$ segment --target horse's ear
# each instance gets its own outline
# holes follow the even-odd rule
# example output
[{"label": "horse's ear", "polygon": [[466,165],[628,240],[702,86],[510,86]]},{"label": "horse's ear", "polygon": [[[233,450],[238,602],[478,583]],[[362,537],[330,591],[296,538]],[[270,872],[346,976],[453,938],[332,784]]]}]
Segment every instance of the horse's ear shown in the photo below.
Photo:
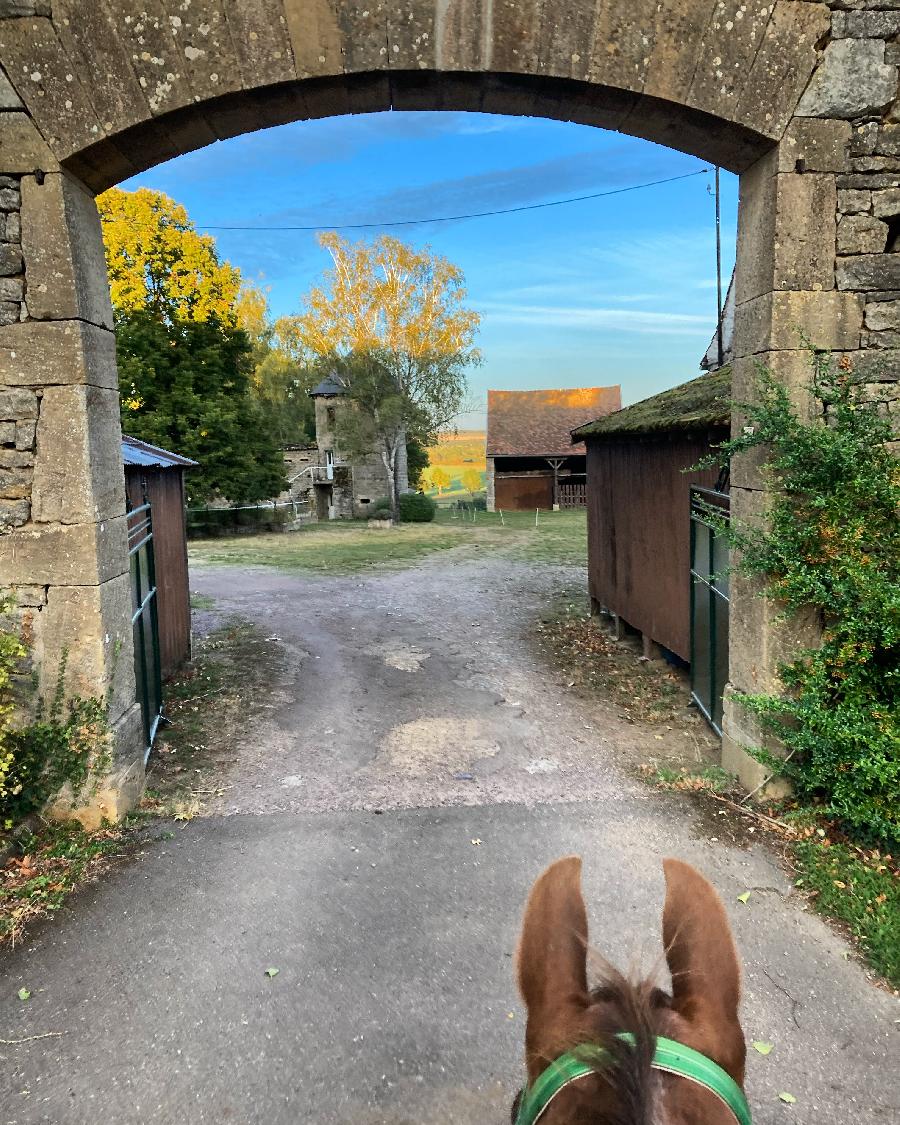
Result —
[{"label": "horse's ear", "polygon": [[687,1023],[690,1033],[689,1044],[718,1063],[739,1083],[744,1082],[745,1044],[738,1016],[741,987],[740,965],[725,908],[714,887],[689,864],[669,857],[664,862],[667,890],[663,918],[663,935],[673,988],[673,1009]]},{"label": "horse's ear", "polygon": [[573,1030],[577,1029],[588,1003],[586,959],[588,930],[586,910],[580,884],[581,858],[572,855],[554,863],[538,878],[528,899],[517,956],[518,984],[527,1009],[526,1060],[532,1079],[553,1058],[568,1046]]}]

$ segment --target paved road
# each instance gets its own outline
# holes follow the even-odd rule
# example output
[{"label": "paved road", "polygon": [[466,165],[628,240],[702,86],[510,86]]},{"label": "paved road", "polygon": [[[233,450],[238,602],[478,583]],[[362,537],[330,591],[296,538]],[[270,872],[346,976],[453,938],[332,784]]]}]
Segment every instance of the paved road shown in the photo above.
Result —
[{"label": "paved road", "polygon": [[[900,1004],[871,986],[841,941],[803,908],[778,864],[761,844],[728,844],[680,802],[633,782],[619,761],[650,735],[571,698],[530,657],[523,630],[550,594],[578,574],[499,561],[464,563],[434,557],[410,572],[359,579],[301,579],[264,572],[204,570],[192,585],[215,598],[219,609],[253,618],[288,651],[285,671],[272,686],[272,705],[253,721],[221,804],[80,895],[54,922],[4,960],[0,973],[0,1039],[63,1031],[64,1036],[0,1048],[0,1123],[264,1122],[268,1125],[313,1121],[328,1125],[501,1125],[519,1077],[523,1020],[510,973],[517,926],[528,884],[548,861],[573,851],[584,854],[594,945],[621,963],[657,960],[662,855],[677,854],[703,867],[728,902],[745,962],[744,1024],[749,1037],[775,1042],[770,1056],[750,1055],[749,1091],[757,1125],[780,1122],[822,1125],[897,1121]],[[14,996],[23,984],[34,990],[27,1005]],[[781,1090],[798,1098],[790,1108],[777,1100]],[[735,897],[751,888],[746,907]]]}]

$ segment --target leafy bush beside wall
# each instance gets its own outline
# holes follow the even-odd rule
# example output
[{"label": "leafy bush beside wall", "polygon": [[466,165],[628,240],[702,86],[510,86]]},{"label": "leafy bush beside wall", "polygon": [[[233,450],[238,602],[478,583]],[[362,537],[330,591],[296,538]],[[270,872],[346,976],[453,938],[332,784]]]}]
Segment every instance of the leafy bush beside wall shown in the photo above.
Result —
[{"label": "leafy bush beside wall", "polygon": [[820,648],[804,650],[779,670],[786,691],[779,695],[740,695],[739,699],[786,748],[785,759],[756,750],[756,756],[776,772],[789,778],[800,797],[818,803],[856,836],[893,847],[900,839],[900,464],[886,445],[894,438],[890,419],[869,396],[846,361],[836,365],[830,356],[811,352],[812,392],[821,408],[820,416],[807,423],[797,414],[786,387],[765,368],[758,368],[758,402],[738,405],[747,421],[742,433],[721,447],[727,460],[762,446],[765,450],[772,502],[765,525],[733,525],[727,530],[740,573],[764,578],[764,593],[782,605],[786,616],[813,609],[823,626]]}]

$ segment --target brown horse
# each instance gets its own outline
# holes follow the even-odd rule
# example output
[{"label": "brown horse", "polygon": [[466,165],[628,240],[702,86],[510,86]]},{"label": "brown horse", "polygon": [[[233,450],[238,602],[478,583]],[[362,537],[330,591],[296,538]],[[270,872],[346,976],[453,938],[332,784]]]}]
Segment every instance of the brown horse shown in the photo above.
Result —
[{"label": "brown horse", "polygon": [[[527,1009],[526,1064],[531,1095],[561,1057],[579,1060],[587,1072],[563,1085],[544,1108],[529,1117],[543,1125],[734,1125],[739,1114],[702,1082],[659,1068],[658,1044],[670,1039],[705,1056],[723,1084],[736,1083],[732,1100],[742,1101],[746,1044],[739,1021],[740,967],[725,909],[713,886],[686,862],[665,859],[666,897],[662,924],[665,954],[672,978],[672,996],[646,981],[635,984],[607,965],[598,986],[589,990],[587,978],[588,932],[586,910],[580,884],[581,859],[573,856],[555,862],[537,879],[526,906],[517,964],[519,986]],[[525,1120],[520,1093],[513,1107],[513,1120]]]}]

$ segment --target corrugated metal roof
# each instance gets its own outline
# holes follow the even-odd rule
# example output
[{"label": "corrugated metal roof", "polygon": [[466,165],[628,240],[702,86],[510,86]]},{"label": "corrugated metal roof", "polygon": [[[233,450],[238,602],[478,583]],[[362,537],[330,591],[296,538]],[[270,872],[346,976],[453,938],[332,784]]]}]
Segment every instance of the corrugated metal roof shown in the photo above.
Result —
[{"label": "corrugated metal roof", "polygon": [[571,432],[578,426],[621,407],[620,386],[526,391],[488,391],[486,456],[569,456],[580,451],[572,448]]},{"label": "corrugated metal roof", "polygon": [[696,431],[729,424],[731,414],[731,368],[726,366],[639,402],[575,429],[572,434],[572,441],[611,439],[627,435],[643,435],[673,431]]},{"label": "corrugated metal roof", "polygon": [[132,466],[170,468],[178,467],[185,468],[198,466],[198,462],[123,434],[122,443],[122,451],[123,461],[126,466]]}]

